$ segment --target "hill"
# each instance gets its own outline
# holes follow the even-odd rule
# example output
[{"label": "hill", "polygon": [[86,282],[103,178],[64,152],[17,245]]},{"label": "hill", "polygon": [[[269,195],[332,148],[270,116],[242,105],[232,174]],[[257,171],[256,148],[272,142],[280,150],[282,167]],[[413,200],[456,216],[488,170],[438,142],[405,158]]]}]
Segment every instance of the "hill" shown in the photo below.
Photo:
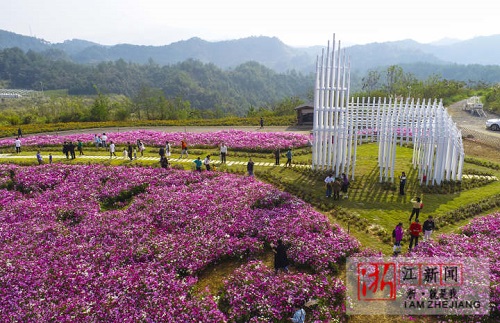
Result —
[{"label": "hill", "polygon": [[[249,61],[254,61],[278,72],[293,70],[306,73],[314,72],[315,60],[325,46],[316,46],[299,48],[286,45],[276,37],[253,37],[215,42],[209,42],[196,37],[162,46],[144,46],[129,44],[122,44],[107,46],[84,40],[75,39],[53,44],[42,39],[17,34],[0,30],[0,49],[17,47],[25,51],[32,51],[54,55],[55,50],[59,52],[59,56],[76,63],[85,64],[93,64],[105,61],[115,61],[121,59],[127,62],[145,64],[152,61],[160,65],[169,65],[192,59],[207,63],[212,63],[224,69],[232,68]],[[500,49],[500,34],[473,38],[465,41],[446,41],[430,44],[422,44],[412,40],[407,40],[379,43],[375,42],[364,45],[354,45],[345,48],[350,58],[353,69],[361,73],[380,67],[405,64],[409,67],[413,64],[452,65],[457,69],[463,67],[458,64],[469,65],[500,65],[500,57],[496,54]]]}]

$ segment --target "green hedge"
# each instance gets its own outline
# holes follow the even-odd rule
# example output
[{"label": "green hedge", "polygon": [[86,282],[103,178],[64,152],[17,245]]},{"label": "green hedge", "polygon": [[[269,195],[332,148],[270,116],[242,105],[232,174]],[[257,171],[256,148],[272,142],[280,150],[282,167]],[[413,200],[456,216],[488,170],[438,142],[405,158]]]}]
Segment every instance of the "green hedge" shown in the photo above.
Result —
[{"label": "green hedge", "polygon": [[[46,124],[30,124],[20,126],[23,134],[25,134],[62,131],[67,130],[114,127],[139,127],[162,126],[259,126],[260,117],[244,118],[228,117],[230,118],[212,119],[198,119],[176,120],[148,120],[126,121],[89,122],[74,122]],[[287,126],[296,125],[296,116],[281,116],[279,117],[266,117],[264,126]],[[17,136],[19,126],[2,126],[0,129],[0,137],[4,137]]]}]

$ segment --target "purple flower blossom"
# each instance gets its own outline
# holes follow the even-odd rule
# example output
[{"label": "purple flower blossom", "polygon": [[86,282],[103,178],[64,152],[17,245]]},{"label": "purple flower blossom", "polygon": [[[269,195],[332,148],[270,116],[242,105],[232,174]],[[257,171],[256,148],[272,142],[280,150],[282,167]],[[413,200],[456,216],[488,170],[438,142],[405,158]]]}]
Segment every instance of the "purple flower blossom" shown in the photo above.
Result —
[{"label": "purple flower blossom", "polygon": [[[157,147],[165,145],[166,140],[174,147],[180,146],[181,140],[185,140],[190,147],[218,147],[221,143],[225,143],[230,149],[247,150],[264,150],[268,151],[278,148],[282,149],[292,147],[292,148],[303,147],[307,145],[310,138],[308,135],[289,132],[261,132],[234,130],[227,130],[212,132],[200,133],[178,132],[166,132],[147,130],[137,130],[133,131],[108,133],[108,142],[112,141],[117,145],[124,145],[128,142],[134,143],[139,139],[144,143],[146,147]],[[34,135],[22,138],[22,146],[58,146],[62,145],[64,141],[69,141],[76,142],[80,140],[87,145],[93,145],[95,134],[89,133],[62,135],[52,134]],[[14,142],[12,138],[0,139],[0,147],[4,147],[13,146]]]},{"label": "purple flower blossom", "polygon": [[[222,312],[210,291],[193,293],[198,274],[209,266],[228,258],[241,258],[262,253],[266,245],[281,238],[292,244],[289,254],[291,261],[310,268],[319,274],[280,275],[271,279],[279,290],[290,290],[292,299],[311,297],[328,300],[332,304],[318,310],[317,318],[324,321],[342,312],[342,306],[334,301],[342,300],[343,286],[340,281],[327,279],[324,272],[358,249],[360,244],[339,227],[330,225],[325,216],[315,211],[306,203],[265,183],[235,175],[215,172],[202,173],[141,167],[112,167],[100,165],[69,165],[59,164],[30,167],[0,165],[0,234],[0,321],[81,322],[121,321],[128,322],[226,322],[243,311],[236,301],[228,313]],[[288,317],[288,300],[271,301],[271,306],[258,313],[272,313],[273,317]],[[111,208],[105,208],[104,202],[112,199],[121,201]],[[228,295],[236,292],[230,282],[227,286]],[[260,291],[262,298],[272,297],[265,289]],[[257,200],[271,201],[263,207]],[[255,275],[250,264],[248,276]],[[252,315],[252,322],[260,319]]]}]

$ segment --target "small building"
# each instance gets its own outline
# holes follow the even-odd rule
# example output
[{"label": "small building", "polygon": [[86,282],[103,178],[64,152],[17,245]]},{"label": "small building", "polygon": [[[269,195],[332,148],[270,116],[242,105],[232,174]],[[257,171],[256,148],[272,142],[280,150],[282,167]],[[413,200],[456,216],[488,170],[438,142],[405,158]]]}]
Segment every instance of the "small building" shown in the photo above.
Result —
[{"label": "small building", "polygon": [[297,124],[300,125],[313,125],[314,110],[314,106],[312,103],[308,103],[296,107],[295,109],[297,114]]}]

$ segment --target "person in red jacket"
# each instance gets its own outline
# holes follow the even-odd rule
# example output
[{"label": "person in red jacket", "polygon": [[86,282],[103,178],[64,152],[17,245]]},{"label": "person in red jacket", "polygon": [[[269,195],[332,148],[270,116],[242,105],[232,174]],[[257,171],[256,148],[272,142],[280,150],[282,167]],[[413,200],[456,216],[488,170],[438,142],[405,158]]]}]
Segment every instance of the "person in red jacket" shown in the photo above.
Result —
[{"label": "person in red jacket", "polygon": [[409,229],[410,233],[410,238],[409,251],[411,251],[413,246],[413,243],[415,243],[415,248],[418,244],[418,242],[419,236],[422,231],[422,227],[420,224],[418,219],[414,219],[416,220],[412,223],[411,224]]}]

